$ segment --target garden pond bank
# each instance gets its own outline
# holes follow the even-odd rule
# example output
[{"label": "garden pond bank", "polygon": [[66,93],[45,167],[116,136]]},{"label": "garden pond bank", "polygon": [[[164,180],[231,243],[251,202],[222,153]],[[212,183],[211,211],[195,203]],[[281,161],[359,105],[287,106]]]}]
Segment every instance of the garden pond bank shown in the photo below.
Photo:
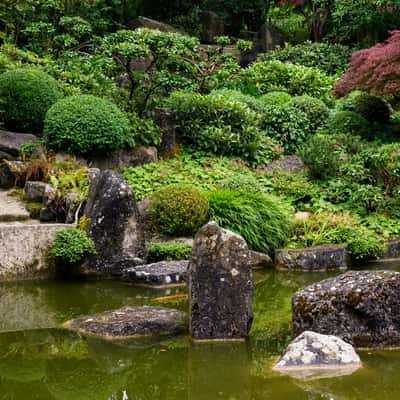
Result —
[{"label": "garden pond bank", "polygon": [[[63,321],[81,316],[129,305],[163,305],[186,309],[185,301],[157,302],[154,298],[185,293],[184,288],[158,290],[131,286],[121,282],[108,281],[94,282],[6,282],[0,284],[1,309],[0,336],[0,390],[4,398],[23,399],[30,393],[30,399],[172,399],[275,399],[289,400],[324,399],[377,399],[382,400],[399,398],[400,391],[393,374],[400,368],[400,353],[396,351],[363,351],[359,352],[364,367],[352,375],[312,381],[298,381],[272,371],[271,367],[289,340],[290,306],[291,297],[299,289],[337,273],[298,273],[263,271],[255,274],[254,314],[255,318],[249,341],[245,343],[202,345],[190,344],[188,337],[184,336],[158,343],[136,341],[113,343],[92,338],[86,338],[58,328]],[[400,271],[400,263],[378,264],[376,268]],[[368,269],[376,267],[368,264]]]}]

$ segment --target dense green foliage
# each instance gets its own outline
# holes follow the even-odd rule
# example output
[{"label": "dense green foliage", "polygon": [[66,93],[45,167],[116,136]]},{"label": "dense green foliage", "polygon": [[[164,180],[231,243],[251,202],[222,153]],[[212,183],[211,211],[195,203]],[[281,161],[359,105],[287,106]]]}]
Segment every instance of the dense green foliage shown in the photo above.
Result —
[{"label": "dense green foliage", "polygon": [[87,236],[85,232],[81,230],[73,228],[67,228],[57,232],[55,239],[50,250],[50,256],[63,263],[72,264],[82,261],[85,256],[95,253],[95,248],[93,240]]},{"label": "dense green foliage", "polygon": [[349,47],[337,44],[319,43],[313,43],[308,41],[302,44],[292,45],[290,43],[286,43],[284,47],[276,49],[261,56],[262,61],[275,61],[288,62],[309,67],[315,67],[323,71],[329,75],[335,75],[339,73],[343,73],[350,61],[351,51]]},{"label": "dense green foliage", "polygon": [[192,186],[179,184],[174,184],[162,188],[151,196],[149,206],[145,213],[147,217],[158,232],[177,236],[182,235],[193,235],[206,221],[208,209],[208,201],[206,195],[196,188]]},{"label": "dense green foliage", "polygon": [[157,243],[151,242],[147,244],[148,256],[147,263],[153,263],[162,261],[186,260],[190,259],[192,251],[192,247],[190,244],[178,242],[165,242]]},{"label": "dense green foliage", "polygon": [[292,98],[292,96],[286,92],[280,91],[271,91],[259,97],[259,101],[268,106],[275,106],[275,105],[279,106],[289,102]]},{"label": "dense green foliage", "polygon": [[333,113],[327,121],[326,126],[326,131],[330,133],[350,135],[357,135],[363,137],[368,137],[370,133],[370,126],[367,120],[359,114],[353,111],[339,111],[334,113]]},{"label": "dense green foliage", "polygon": [[129,123],[127,117],[113,104],[108,100],[89,95],[73,96],[61,100],[52,106],[46,114],[44,133],[44,141],[47,147],[56,151],[64,151],[76,155],[93,156],[97,154],[103,154],[129,144],[130,136]]},{"label": "dense green foliage", "polygon": [[285,244],[288,237],[290,222],[289,214],[288,210],[281,201],[273,196],[257,193],[236,191],[227,189],[219,189],[210,193],[209,198],[209,206],[210,204],[209,219],[215,221],[221,226],[239,234],[244,238],[253,250],[268,252],[272,254],[275,249]]},{"label": "dense green foliage", "polygon": [[41,133],[46,112],[50,107],[62,97],[62,93],[59,85],[56,80],[41,70],[29,68],[31,69],[18,69],[5,72],[0,75],[0,117],[7,129],[25,132]]},{"label": "dense green foliage", "polygon": [[367,94],[361,94],[354,99],[354,105],[355,111],[361,115],[368,121],[374,123],[374,122],[381,123],[388,123],[390,118],[391,113],[389,104],[382,98],[375,96]]}]

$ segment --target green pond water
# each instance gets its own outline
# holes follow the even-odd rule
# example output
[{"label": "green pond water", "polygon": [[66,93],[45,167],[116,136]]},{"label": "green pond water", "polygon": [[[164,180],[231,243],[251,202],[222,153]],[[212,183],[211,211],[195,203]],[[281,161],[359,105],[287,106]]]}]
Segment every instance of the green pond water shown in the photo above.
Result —
[{"label": "green pond water", "polygon": [[[113,343],[92,338],[86,338],[60,328],[61,323],[74,317],[129,305],[154,304],[155,297],[184,292],[184,289],[157,290],[138,288],[117,282],[25,282],[0,284],[0,399],[54,399],[77,400],[83,399],[132,400],[176,400],[180,399],[201,400],[225,399],[230,400],[270,399],[283,400],[354,400],[400,400],[400,387],[397,378],[400,368],[400,352],[394,351],[359,352],[365,367],[350,376],[305,381],[297,380],[271,371],[272,364],[287,343],[290,332],[290,299],[293,293],[306,285],[333,275],[275,272],[257,273],[254,306],[255,317],[250,340],[246,343],[202,345],[193,345],[185,336],[156,343],[136,341]],[[400,264],[385,265],[386,269],[400,270]],[[187,304],[182,302],[169,305],[185,309]]]}]

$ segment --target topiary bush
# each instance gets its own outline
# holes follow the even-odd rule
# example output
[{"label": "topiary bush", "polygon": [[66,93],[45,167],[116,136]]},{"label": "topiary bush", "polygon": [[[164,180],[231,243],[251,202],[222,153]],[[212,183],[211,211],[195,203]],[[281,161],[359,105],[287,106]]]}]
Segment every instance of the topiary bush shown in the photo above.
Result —
[{"label": "topiary bush", "polygon": [[211,95],[206,95],[184,92],[175,92],[170,97],[167,104],[175,113],[177,122],[177,128],[181,142],[189,145],[197,150],[209,151],[217,154],[241,157],[247,161],[256,164],[266,159],[274,148],[275,144],[266,141],[262,132],[259,128],[260,122],[260,116],[243,102],[233,99],[226,95],[217,94]]},{"label": "topiary bush", "polygon": [[62,151],[76,155],[88,157],[104,154],[124,146],[129,142],[130,131],[129,122],[127,118],[123,112],[119,110],[117,106],[108,100],[90,95],[83,95],[81,96],[70,96],[59,101],[50,108],[46,115],[44,131],[44,142],[47,148],[56,151]]},{"label": "topiary bush", "polygon": [[368,121],[374,123],[388,123],[390,119],[391,111],[389,105],[383,98],[365,93],[366,94],[361,94],[354,99],[354,103],[355,111],[361,115]]},{"label": "topiary bush", "polygon": [[272,91],[259,97],[259,101],[268,106],[276,106],[274,105],[280,106],[284,104],[288,103],[291,101],[292,97],[291,95],[285,92],[281,91]]},{"label": "topiary bush", "polygon": [[286,242],[289,233],[290,221],[288,209],[281,200],[273,196],[260,194],[260,193],[243,192],[226,189],[219,189],[210,193],[209,198],[209,219],[215,221],[222,227],[233,231],[241,235],[253,250],[267,252],[272,254],[274,250],[281,246]]},{"label": "topiary bush", "polygon": [[60,99],[63,95],[59,85],[56,80],[42,70],[30,68],[22,68],[5,72],[0,75],[0,100],[1,118],[6,128],[12,130],[23,132],[41,133],[43,129],[43,125],[46,113],[50,107]]},{"label": "topiary bush", "polygon": [[208,201],[207,196],[198,189],[192,186],[181,184],[174,184],[165,187],[156,192],[151,196],[149,206],[147,210],[146,215],[151,224],[161,233],[178,236],[181,235],[192,235],[207,221],[208,205]]},{"label": "topiary bush", "polygon": [[73,228],[67,228],[61,230],[56,233],[55,239],[50,250],[49,255],[63,264],[74,264],[82,261],[85,256],[95,253],[95,246],[93,240],[87,236],[86,232]]},{"label": "topiary bush", "polygon": [[292,107],[303,112],[308,117],[312,130],[315,131],[324,125],[329,116],[329,109],[324,102],[316,98],[306,95],[301,96],[297,96],[292,99],[289,104]]},{"label": "topiary bush", "polygon": [[359,114],[353,111],[338,111],[330,116],[327,121],[326,126],[326,131],[329,133],[351,135],[357,135],[363,137],[369,137],[370,133],[370,127],[368,121],[363,117]]},{"label": "topiary bush", "polygon": [[186,260],[190,259],[192,251],[192,247],[189,243],[173,242],[153,243],[151,242],[147,244],[148,256],[148,263],[153,263],[161,261],[165,261]]},{"label": "topiary bush", "polygon": [[310,133],[312,133],[312,129],[310,121],[306,114],[300,110],[293,107],[289,104],[285,104],[281,106],[272,106],[266,107],[262,116],[262,125],[265,131],[266,135],[278,141],[284,148],[286,153],[294,153],[302,144]]}]

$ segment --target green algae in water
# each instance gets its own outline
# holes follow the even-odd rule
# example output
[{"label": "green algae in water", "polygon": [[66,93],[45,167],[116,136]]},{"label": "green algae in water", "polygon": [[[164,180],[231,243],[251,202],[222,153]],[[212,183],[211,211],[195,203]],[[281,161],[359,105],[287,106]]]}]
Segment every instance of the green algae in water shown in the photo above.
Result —
[{"label": "green algae in water", "polygon": [[250,340],[246,343],[203,345],[193,345],[187,337],[171,338],[156,344],[137,341],[117,343],[86,337],[57,328],[66,319],[128,305],[150,304],[153,298],[183,293],[183,289],[157,290],[138,288],[116,282],[57,283],[53,282],[35,282],[0,284],[0,310],[2,314],[0,332],[0,399],[120,400],[179,400],[183,399],[198,400],[316,400],[320,399],[349,400],[391,400],[400,398],[400,391],[395,378],[400,367],[400,352],[360,352],[365,367],[350,376],[305,382],[295,380],[271,371],[271,366],[289,339],[290,329],[290,300],[293,293],[308,284],[326,278],[329,274],[311,274],[266,272],[256,274],[256,288],[254,301],[255,317]]}]

